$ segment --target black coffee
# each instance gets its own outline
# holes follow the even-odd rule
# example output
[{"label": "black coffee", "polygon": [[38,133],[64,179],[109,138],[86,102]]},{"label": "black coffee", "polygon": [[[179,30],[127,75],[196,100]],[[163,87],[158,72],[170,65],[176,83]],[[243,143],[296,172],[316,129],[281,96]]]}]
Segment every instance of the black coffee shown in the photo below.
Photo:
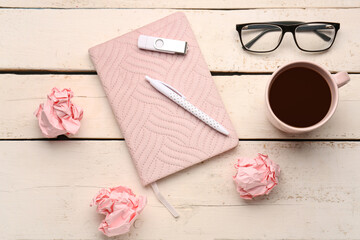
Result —
[{"label": "black coffee", "polygon": [[271,108],[274,113],[280,120],[289,125],[296,127],[308,127],[317,123],[323,119],[329,110],[331,103],[331,92],[329,86],[324,78],[320,74],[313,70],[302,67],[294,67],[279,74],[273,81],[270,87],[269,98]]}]

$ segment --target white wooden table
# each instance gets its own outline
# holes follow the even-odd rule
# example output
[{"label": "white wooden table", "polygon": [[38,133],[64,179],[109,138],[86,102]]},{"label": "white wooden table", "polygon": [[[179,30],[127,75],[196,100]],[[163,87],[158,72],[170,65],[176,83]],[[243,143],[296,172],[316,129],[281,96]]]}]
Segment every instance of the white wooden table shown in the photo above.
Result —
[{"label": "white wooden table", "polygon": [[[186,0],[178,1],[156,0],[69,1],[53,0],[0,0],[0,239],[107,239],[97,229],[102,217],[89,207],[92,197],[100,188],[122,185],[131,187],[136,193],[148,196],[148,204],[130,233],[117,239],[356,239],[360,239],[360,33],[360,1],[354,0],[257,1],[235,0]],[[124,141],[87,52],[88,48],[170,14],[179,9],[187,15],[239,136],[239,146],[233,150],[160,181],[158,186],[182,216],[175,220],[154,196],[151,190],[141,187]],[[340,90],[340,102],[335,116],[321,129],[305,135],[295,136],[283,134],[270,125],[264,115],[264,89],[270,73],[283,64],[299,59],[314,61],[326,67],[333,72],[344,71],[351,73],[351,82]],[[334,45],[330,51],[319,54],[304,53],[297,49],[290,34],[286,35],[281,46],[274,53],[262,55],[250,54],[242,51],[234,24],[272,20],[328,21],[341,22],[341,27]],[[75,93],[74,102],[84,108],[85,113],[80,132],[70,140],[49,141],[42,137],[33,113],[53,86],[71,88]],[[259,152],[268,154],[283,168],[279,186],[268,196],[249,202],[240,199],[232,181],[236,159],[241,156],[253,157]]]}]

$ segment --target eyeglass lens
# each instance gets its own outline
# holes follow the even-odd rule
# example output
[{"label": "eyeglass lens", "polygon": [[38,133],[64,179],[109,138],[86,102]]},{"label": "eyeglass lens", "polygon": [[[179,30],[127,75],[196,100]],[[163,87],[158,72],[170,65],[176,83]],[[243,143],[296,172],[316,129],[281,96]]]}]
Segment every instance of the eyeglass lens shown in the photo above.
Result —
[{"label": "eyeglass lens", "polygon": [[334,41],[335,33],[336,32],[334,26],[332,25],[321,23],[313,23],[311,24],[306,24],[298,26],[295,30],[295,36],[298,46],[302,49],[310,51],[317,51],[324,50],[330,47]]},{"label": "eyeglass lens", "polygon": [[282,33],[282,29],[278,26],[267,24],[250,24],[252,25],[247,25],[243,27],[241,33],[241,37],[244,47],[249,50],[254,51],[270,51],[276,48],[281,40]]}]

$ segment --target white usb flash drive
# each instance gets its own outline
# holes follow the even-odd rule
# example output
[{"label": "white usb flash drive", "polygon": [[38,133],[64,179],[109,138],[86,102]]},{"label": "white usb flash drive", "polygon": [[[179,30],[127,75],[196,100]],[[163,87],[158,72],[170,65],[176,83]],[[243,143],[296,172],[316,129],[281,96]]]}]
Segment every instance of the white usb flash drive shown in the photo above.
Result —
[{"label": "white usb flash drive", "polygon": [[168,39],[158,37],[154,37],[150,36],[140,35],[138,39],[138,48],[153,51],[163,52],[173,54],[186,54],[187,50],[187,42],[178,40]]}]

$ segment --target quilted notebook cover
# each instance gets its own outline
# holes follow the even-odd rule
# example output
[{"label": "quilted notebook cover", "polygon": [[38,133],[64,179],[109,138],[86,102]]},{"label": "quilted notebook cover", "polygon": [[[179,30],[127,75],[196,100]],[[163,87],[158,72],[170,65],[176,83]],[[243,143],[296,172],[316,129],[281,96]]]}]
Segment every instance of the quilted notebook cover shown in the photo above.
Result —
[{"label": "quilted notebook cover", "polygon": [[[96,46],[89,49],[90,56],[100,78],[126,143],[143,185],[147,185],[160,179],[233,148],[238,145],[238,138],[236,134],[196,40],[186,16],[182,12],[178,12],[126,34]],[[145,79],[145,75],[166,82],[186,96],[187,100],[220,123],[229,131],[229,136],[225,136],[202,122],[153,88]],[[177,55],[141,50],[136,46],[140,34],[151,36],[188,41],[188,51],[186,55]]]}]

